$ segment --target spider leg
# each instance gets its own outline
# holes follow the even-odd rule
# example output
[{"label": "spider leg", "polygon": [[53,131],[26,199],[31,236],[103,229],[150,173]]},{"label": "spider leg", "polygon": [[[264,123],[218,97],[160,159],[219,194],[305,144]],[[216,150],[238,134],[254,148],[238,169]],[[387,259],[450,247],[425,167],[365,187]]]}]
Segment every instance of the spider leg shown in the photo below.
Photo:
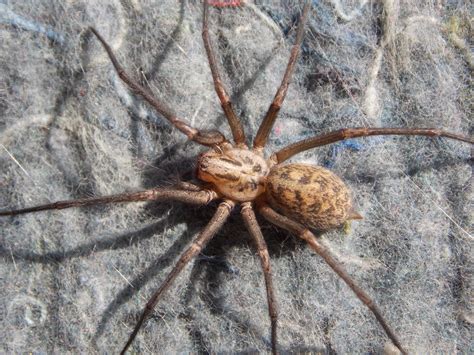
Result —
[{"label": "spider leg", "polygon": [[90,206],[102,204],[127,202],[146,201],[159,201],[172,200],[179,201],[191,204],[204,205],[217,198],[217,194],[213,191],[209,190],[194,191],[171,188],[156,188],[137,192],[119,194],[115,195],[96,197],[78,199],[74,200],[58,201],[48,204],[25,208],[16,210],[4,211],[0,211],[0,216],[11,216],[40,211],[62,209],[74,207]]},{"label": "spider leg", "polygon": [[119,63],[110,46],[94,27],[90,27],[91,32],[97,37],[106,51],[117,73],[122,81],[135,93],[141,96],[158,112],[163,116],[174,126],[188,137],[189,139],[206,146],[211,146],[222,143],[226,140],[222,133],[215,130],[209,131],[200,131],[193,127],[183,120],[179,119],[171,109],[154,97],[150,91],[131,78],[125,71]]},{"label": "spider leg", "polygon": [[309,1],[306,1],[299,23],[295,43],[292,48],[288,64],[280,86],[277,91],[264,119],[261,124],[254,140],[253,146],[258,149],[264,147],[282,104],[285,98],[300,50],[301,45],[303,38],[305,25],[311,5]]},{"label": "spider leg", "polygon": [[185,181],[179,181],[175,186],[180,189],[188,191],[199,191],[203,190],[203,187],[193,183]]},{"label": "spider leg", "polygon": [[213,217],[207,225],[194,240],[191,245],[181,256],[170,273],[151,297],[148,301],[139,320],[136,325],[121,353],[124,354],[132,343],[145,320],[150,315],[160,298],[191,259],[196,256],[217,232],[222,226],[229,216],[231,211],[235,205],[234,201],[226,200],[219,205]]},{"label": "spider leg", "polygon": [[444,137],[469,143],[474,145],[474,139],[442,130],[433,128],[363,128],[346,128],[309,138],[292,144],[280,150],[272,155],[272,160],[275,160],[278,164],[297,154],[312,148],[322,146],[346,139],[353,138],[380,135],[428,136],[429,137]]},{"label": "spider leg", "polygon": [[276,212],[266,204],[259,205],[259,212],[269,221],[274,224],[295,234],[302,239],[306,241],[313,250],[322,257],[327,264],[337,273],[352,290],[356,295],[369,309],[373,313],[377,320],[393,343],[404,355],[408,353],[402,346],[397,336],[382,315],[381,311],[370,296],[359,286],[355,282],[352,278],[342,266],[330,253],[328,249],[318,242],[313,233],[308,229],[302,225]]},{"label": "spider leg", "polygon": [[233,138],[236,144],[245,144],[245,136],[242,125],[235,113],[232,107],[232,103],[219,75],[218,68],[215,57],[209,37],[208,22],[209,4],[207,0],[204,0],[204,7],[202,36],[210,67],[214,83],[214,87],[221,103],[222,108],[226,116],[232,132]]},{"label": "spider leg", "polygon": [[242,204],[241,214],[245,224],[256,245],[264,275],[267,294],[267,299],[269,315],[271,320],[271,335],[272,353],[277,355],[277,327],[278,313],[276,299],[274,293],[270,260],[267,246],[262,234],[260,226],[258,224],[254,211],[250,202],[247,202]]}]

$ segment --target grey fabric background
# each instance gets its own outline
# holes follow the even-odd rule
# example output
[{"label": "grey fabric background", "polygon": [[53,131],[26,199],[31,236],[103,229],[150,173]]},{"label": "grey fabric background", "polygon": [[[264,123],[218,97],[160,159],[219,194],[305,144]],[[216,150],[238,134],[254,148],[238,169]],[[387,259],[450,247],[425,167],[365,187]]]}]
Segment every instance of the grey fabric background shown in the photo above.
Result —
[{"label": "grey fabric background", "polygon": [[[147,81],[156,95],[198,128],[215,128],[230,134],[212,83],[201,39],[202,4],[191,1],[79,1],[0,1],[1,34],[0,77],[0,209],[5,209],[167,185],[188,176],[201,147],[191,144],[121,83],[98,41],[85,29],[92,24],[107,39],[130,74]],[[470,145],[443,139],[385,137],[366,139],[316,149],[293,157],[293,161],[325,165],[343,178],[353,191],[355,205],[365,219],[353,223],[350,231],[336,230],[320,238],[374,298],[410,353],[472,353],[472,179]],[[0,220],[2,262],[0,296],[1,352],[74,353],[116,353],[121,349],[151,293],[157,288],[184,248],[213,215],[214,205],[199,209],[179,204],[135,204],[45,212]],[[296,74],[267,149],[269,153],[299,139],[349,126],[437,127],[468,135],[472,130],[472,14],[472,6],[459,1],[326,1],[314,2]],[[269,352],[269,324],[261,266],[237,212],[196,261],[189,265],[146,323],[133,346],[134,351],[164,353],[204,352],[223,353]],[[393,349],[376,320],[336,275],[310,250],[292,236],[260,220],[270,251],[280,315],[279,344],[282,352],[379,353]],[[294,38],[294,23],[301,6],[297,1],[249,2],[239,9],[212,9],[210,28],[221,71],[249,137],[253,137],[281,79]]]}]

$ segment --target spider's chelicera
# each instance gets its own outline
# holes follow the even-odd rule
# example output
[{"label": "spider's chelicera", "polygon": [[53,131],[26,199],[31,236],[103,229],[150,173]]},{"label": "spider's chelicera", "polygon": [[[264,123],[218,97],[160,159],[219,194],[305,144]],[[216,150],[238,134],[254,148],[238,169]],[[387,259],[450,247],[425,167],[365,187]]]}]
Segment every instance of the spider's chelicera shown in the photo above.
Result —
[{"label": "spider's chelicera", "polygon": [[474,144],[474,139],[433,128],[346,128],[320,135],[294,143],[274,153],[267,159],[264,155],[264,147],[285,97],[300,49],[303,38],[305,23],[310,11],[310,1],[305,3],[297,30],[296,38],[283,79],[250,147],[246,145],[246,139],[241,122],[235,114],[230,100],[219,74],[208,32],[208,3],[204,1],[203,27],[202,35],[216,91],[232,132],[233,143],[229,142],[219,131],[200,131],[179,118],[147,89],[130,77],[119,64],[109,45],[94,28],[90,29],[102,44],[119,76],[133,92],[141,96],[156,110],[175,127],[196,143],[210,148],[198,157],[197,174],[200,184],[185,182],[169,188],[158,188],[137,192],[67,201],[60,201],[50,204],[16,210],[0,212],[0,216],[9,216],[45,210],[121,202],[174,200],[196,205],[205,205],[214,200],[221,200],[212,219],[193,241],[191,245],[180,257],[175,266],[149,300],[141,316],[123,349],[122,354],[129,348],[142,325],[164,293],[191,259],[197,255],[222,226],[229,216],[232,209],[239,205],[243,220],[256,246],[264,274],[271,327],[272,352],[277,354],[277,304],[275,299],[268,250],[254,212],[256,210],[270,222],[305,240],[346,283],[363,303],[368,307],[393,343],[402,353],[406,353],[399,339],[369,295],[357,285],[341,265],[317,239],[310,229],[323,231],[340,226],[347,220],[361,218],[352,208],[349,190],[339,177],[323,167],[300,164],[281,164],[287,159],[302,151],[350,138],[378,135],[415,135],[433,137],[444,137]]}]

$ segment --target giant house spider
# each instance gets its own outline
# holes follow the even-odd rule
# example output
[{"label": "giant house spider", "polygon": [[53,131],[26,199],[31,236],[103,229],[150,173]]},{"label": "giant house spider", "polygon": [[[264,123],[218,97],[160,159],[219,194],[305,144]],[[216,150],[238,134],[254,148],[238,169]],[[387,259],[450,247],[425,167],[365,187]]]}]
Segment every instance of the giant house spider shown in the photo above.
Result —
[{"label": "giant house spider", "polygon": [[[24,123],[24,134],[20,140],[13,122],[1,142],[6,154],[2,157],[3,185],[15,187],[1,202],[5,206],[41,204],[44,199],[58,200],[57,192],[76,200],[84,195],[94,196],[62,206],[97,205],[101,196],[112,191],[121,197],[102,201],[102,206],[27,214],[13,219],[2,218],[2,254],[9,284],[4,291],[7,318],[4,346],[7,351],[18,341],[29,345],[15,350],[91,350],[85,343],[99,349],[120,350],[125,333],[133,332],[127,344],[144,351],[174,351],[272,350],[274,352],[324,349],[348,352],[353,345],[362,351],[391,347],[389,339],[403,351],[420,351],[418,330],[429,335],[432,327],[411,321],[409,296],[427,276],[407,275],[408,281],[396,278],[397,264],[408,258],[403,252],[420,253],[426,244],[414,251],[417,243],[406,238],[428,238],[423,229],[398,221],[406,212],[423,221],[423,212],[445,221],[430,229],[430,243],[442,243],[461,253],[469,240],[448,200],[426,196],[430,184],[425,180],[450,181],[455,192],[468,180],[465,162],[458,157],[469,144],[448,142],[448,139],[404,137],[384,140],[367,154],[367,164],[357,159],[352,171],[357,178],[349,179],[353,201],[364,216],[364,221],[356,224],[355,236],[340,237],[340,229],[319,237],[313,230],[331,230],[359,214],[348,204],[347,194],[336,176],[308,165],[274,167],[298,153],[314,167],[317,155],[306,149],[339,141],[347,133],[363,136],[374,133],[438,135],[439,130],[414,130],[413,128],[369,131],[365,128],[343,131],[326,128],[324,120],[312,122],[310,128],[320,128],[313,136],[324,137],[285,147],[270,141],[276,109],[270,107],[268,115],[262,107],[269,103],[259,105],[249,122],[241,121],[237,105],[228,106],[226,90],[231,90],[223,79],[223,85],[215,85],[231,130],[229,131],[225,120],[219,123],[219,132],[207,133],[216,121],[203,122],[203,112],[194,120],[192,103],[198,102],[184,78],[192,73],[206,82],[209,75],[205,51],[201,53],[199,70],[196,67],[177,79],[165,71],[173,63],[173,56],[198,44],[184,41],[179,34],[183,22],[192,21],[195,36],[199,32],[195,6],[183,2],[177,13],[172,2],[162,5],[161,20],[170,6],[179,19],[179,25],[172,30],[165,53],[157,65],[171,78],[149,70],[148,75],[122,77],[138,96],[133,97],[110,70],[109,79],[112,84],[96,79],[104,75],[105,62],[94,61],[90,52],[100,56],[103,50],[94,44],[97,37],[106,49],[103,33],[94,29],[83,33],[82,61],[71,78],[78,87],[71,93],[66,81],[56,94],[58,99],[52,118],[43,122],[35,112],[37,124]],[[201,178],[200,188],[194,184],[178,183],[172,187],[157,187],[149,173],[145,184],[154,193],[120,194],[123,184],[137,190],[138,175],[132,172],[121,176],[121,167],[127,163],[139,167],[138,158],[145,160],[161,149],[161,162],[177,165],[184,154],[210,152],[200,156],[196,174]],[[289,54],[261,42],[253,32],[258,52],[266,45],[268,62],[244,68],[256,77],[247,79],[255,86],[243,90],[245,110],[253,109],[250,103],[271,98],[270,86],[278,87],[282,103],[292,70],[286,70],[284,85],[279,85]],[[147,96],[143,102],[157,99],[153,106],[160,114],[158,119],[169,120],[176,129],[171,130],[165,124],[133,121],[133,138],[99,121],[82,121],[86,116],[98,116],[109,109],[137,118],[146,107],[146,116],[152,115],[150,106],[138,101],[128,102],[123,98]],[[253,30],[251,25],[263,18],[247,8],[212,10],[213,16],[220,16],[219,43],[232,45],[227,26],[234,26],[233,35]],[[283,121],[282,135],[288,134],[287,128],[298,127],[298,119],[285,112],[286,105],[292,107],[290,113],[299,113],[289,100],[300,101],[316,95],[300,78],[311,77],[311,70],[301,69],[294,93],[289,93],[277,122]],[[403,167],[395,165],[394,151],[424,148],[427,158],[422,169],[407,174]],[[297,211],[298,207],[317,197],[311,196],[318,181],[331,187],[320,191],[330,202],[329,213],[319,220],[312,212]],[[372,313],[358,300],[342,280],[300,242],[289,241],[290,236],[299,236],[355,287],[359,297],[368,302],[367,293],[382,309]],[[165,279],[172,281],[194,259],[197,258],[191,272],[191,286],[186,287],[180,276],[152,311],[139,312],[151,294],[153,307],[161,295],[155,292]],[[420,205],[410,204],[409,212],[398,210],[391,193],[414,193]],[[297,21],[289,62],[295,65],[305,29],[304,20]],[[158,201],[156,196],[166,196],[165,200],[179,200],[186,205],[175,208],[170,204],[149,203],[144,211],[134,204],[112,204],[118,201]],[[223,72],[220,55],[209,55],[215,84],[219,75],[232,76],[228,70]],[[434,165],[439,151],[453,160],[441,168],[439,176]],[[273,70],[281,72],[278,84],[262,83],[266,75],[261,74]],[[150,150],[135,138],[143,136],[158,138],[157,146]],[[174,104],[172,95],[189,96],[189,109]],[[348,176],[342,171],[354,162],[336,161],[335,172],[344,178]],[[175,121],[162,102],[190,119]],[[304,276],[281,275],[298,267],[288,265],[307,263],[300,271]],[[200,209],[187,209],[186,203],[216,209],[213,216]],[[439,249],[432,251],[439,261],[460,258],[461,254],[441,256]],[[260,228],[266,219],[291,233],[278,232],[272,227]],[[473,139],[448,132],[447,137],[473,144]],[[213,36],[204,35],[207,51],[216,46]],[[147,16],[145,9],[130,15],[138,23]],[[368,236],[356,231],[359,224],[370,223]],[[358,200],[360,193],[367,194],[377,185],[377,198],[364,195],[363,203]],[[132,65],[122,52],[118,61],[125,69]],[[104,171],[103,164],[114,170],[105,179],[96,176]],[[358,330],[357,338],[337,336],[338,333]],[[31,210],[1,211],[0,216],[15,215]],[[302,17],[317,16],[306,3]],[[270,314],[279,312],[278,327],[274,315],[269,336]],[[75,111],[78,122],[67,121],[65,117]],[[345,122],[331,122],[331,127],[351,127]],[[176,228],[172,224],[189,223],[188,218],[195,220],[185,228]],[[436,264],[440,275],[454,272]],[[219,233],[220,226],[229,218],[231,225]],[[349,88],[344,99],[357,100]],[[446,345],[443,338],[438,345],[426,341],[425,347]],[[161,94],[161,82],[173,87]],[[208,88],[200,98],[215,97]],[[230,256],[230,262],[218,257],[220,251]],[[373,177],[391,180],[380,186]],[[204,109],[212,117],[215,103]],[[150,167],[157,176],[162,165]],[[369,202],[376,201],[382,211],[377,211]],[[179,131],[197,144],[185,142]],[[275,36],[274,29],[266,28],[267,36]],[[52,71],[58,63],[43,64]],[[258,270],[258,260],[262,263],[264,278]],[[272,265],[274,286],[272,287],[269,266]],[[377,162],[379,173],[368,165]],[[452,130],[462,123],[443,126]],[[242,217],[248,232],[239,226]],[[416,126],[432,126],[429,120]],[[182,172],[187,170],[187,165],[175,169]],[[97,144],[83,139],[97,138]],[[38,181],[50,181],[38,188]],[[345,156],[365,153],[344,152]],[[31,41],[25,33],[20,40]],[[357,175],[365,168],[371,173]],[[250,26],[242,26],[242,16]],[[97,168],[93,158],[101,158]],[[264,217],[257,222],[255,212]],[[259,282],[255,290],[248,284]],[[400,310],[388,312],[396,304]],[[410,245],[406,248],[398,246],[401,242]],[[303,140],[285,138],[292,143]],[[377,290],[393,294],[386,297]],[[62,158],[53,163],[56,153]],[[327,147],[320,150],[330,156]],[[150,94],[157,87],[160,94]],[[44,209],[57,209],[57,204]]]}]

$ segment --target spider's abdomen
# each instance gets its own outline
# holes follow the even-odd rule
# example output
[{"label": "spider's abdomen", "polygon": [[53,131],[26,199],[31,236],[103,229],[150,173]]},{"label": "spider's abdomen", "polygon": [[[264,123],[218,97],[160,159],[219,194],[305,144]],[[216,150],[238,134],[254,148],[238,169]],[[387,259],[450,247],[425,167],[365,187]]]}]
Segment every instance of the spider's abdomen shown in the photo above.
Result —
[{"label": "spider's abdomen", "polygon": [[341,226],[352,214],[350,191],[341,179],[330,171],[322,167],[303,164],[288,164],[286,165],[277,165],[272,168],[267,178],[266,193],[269,204],[283,214],[309,227],[319,230],[326,230]]}]

